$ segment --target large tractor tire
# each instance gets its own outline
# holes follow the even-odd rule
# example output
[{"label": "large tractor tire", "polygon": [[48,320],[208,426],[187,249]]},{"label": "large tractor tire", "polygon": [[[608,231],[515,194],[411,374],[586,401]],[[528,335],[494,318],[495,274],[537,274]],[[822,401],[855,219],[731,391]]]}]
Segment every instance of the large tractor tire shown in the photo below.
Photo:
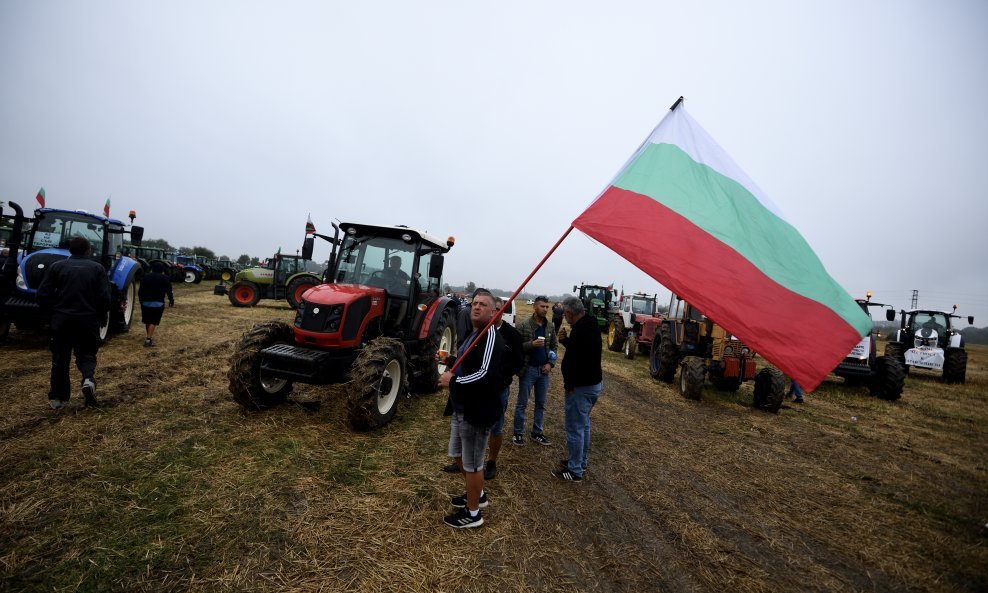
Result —
[{"label": "large tractor tire", "polygon": [[954,348],[948,347],[945,352],[945,358],[943,370],[942,380],[947,383],[965,383],[966,379],[966,373],[967,355],[966,350],[959,348]]},{"label": "large tractor tire", "polygon": [[781,372],[773,368],[765,368],[758,372],[755,378],[753,404],[754,408],[773,413],[777,413],[783,402],[785,395],[786,382],[785,377]]},{"label": "large tractor tire", "polygon": [[219,275],[219,279],[224,282],[231,282],[234,278],[236,274],[234,270],[229,268],[225,268],[220,271]]},{"label": "large tractor tire", "polygon": [[392,419],[397,409],[399,397],[407,389],[407,375],[405,351],[400,341],[394,338],[380,337],[370,342],[358,355],[350,372],[351,379],[348,384],[347,413],[352,426],[358,430],[370,430],[384,425]]},{"label": "large tractor tire", "polygon": [[422,394],[436,392],[439,388],[439,375],[446,370],[446,365],[439,365],[436,360],[436,352],[441,349],[455,354],[456,334],[454,312],[449,308],[445,308],[441,314],[438,325],[432,333],[422,344],[418,352],[413,356],[409,362],[411,369],[409,381],[409,392]]},{"label": "large tractor tire", "polygon": [[624,352],[624,357],[629,360],[633,360],[638,350],[636,334],[630,333],[626,337],[623,350]]},{"label": "large tractor tire", "polygon": [[233,284],[228,295],[231,304],[238,307],[253,307],[260,301],[260,287],[251,281],[240,281]]},{"label": "large tractor tire", "polygon": [[671,333],[667,325],[663,325],[653,340],[650,356],[650,373],[653,378],[668,383],[673,383],[677,366],[679,362],[679,353],[671,337]]},{"label": "large tractor tire", "polygon": [[681,364],[680,381],[680,394],[689,399],[700,400],[706,373],[706,368],[702,358],[690,356],[683,359]]},{"label": "large tractor tire", "polygon": [[272,321],[255,325],[242,336],[231,358],[231,365],[228,373],[229,389],[235,401],[245,408],[259,410],[271,407],[283,403],[292,389],[292,382],[285,379],[265,376],[260,367],[261,363],[260,351],[275,344],[291,344],[294,340],[291,327],[283,322]]},{"label": "large tractor tire", "polygon": [[184,270],[183,282],[187,284],[197,284],[201,281],[201,277],[200,273],[193,269],[188,269],[188,268]]},{"label": "large tractor tire", "polygon": [[111,312],[107,311],[104,315],[103,319],[100,326],[98,334],[101,345],[105,344],[109,335],[109,332],[111,324]]},{"label": "large tractor tire", "polygon": [[313,276],[302,276],[292,279],[289,283],[286,292],[286,300],[292,309],[297,310],[302,301],[302,295],[311,288],[319,284],[319,280]]},{"label": "large tractor tire", "polygon": [[114,308],[114,330],[120,333],[124,333],[130,330],[134,315],[135,309],[135,305],[137,301],[138,285],[136,278],[133,281],[129,282],[120,294],[120,300],[117,307]]},{"label": "large tractor tire", "polygon": [[875,370],[870,387],[871,394],[881,399],[889,401],[897,401],[901,396],[905,379],[905,365],[896,357],[891,357],[887,356],[877,357],[875,365]]},{"label": "large tractor tire", "polygon": [[621,352],[627,337],[627,332],[620,318],[616,317],[609,321],[607,328],[607,335],[606,340],[608,349],[613,352]]}]

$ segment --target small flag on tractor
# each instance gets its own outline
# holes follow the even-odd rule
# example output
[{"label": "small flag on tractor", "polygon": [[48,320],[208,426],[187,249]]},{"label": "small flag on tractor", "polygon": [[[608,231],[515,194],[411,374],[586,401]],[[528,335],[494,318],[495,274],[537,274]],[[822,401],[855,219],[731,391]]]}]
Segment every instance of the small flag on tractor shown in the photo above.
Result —
[{"label": "small flag on tractor", "polygon": [[107,198],[107,199],[104,206],[103,211],[105,217],[109,218],[110,212],[110,208],[111,202],[110,198]]},{"label": "small flag on tractor", "polygon": [[37,195],[36,194],[36,199],[42,209],[45,207],[45,191],[43,187],[41,187]]},{"label": "small flag on tractor", "polygon": [[305,234],[312,234],[316,232],[316,229],[311,219],[311,214],[309,214],[307,218],[305,229]]}]

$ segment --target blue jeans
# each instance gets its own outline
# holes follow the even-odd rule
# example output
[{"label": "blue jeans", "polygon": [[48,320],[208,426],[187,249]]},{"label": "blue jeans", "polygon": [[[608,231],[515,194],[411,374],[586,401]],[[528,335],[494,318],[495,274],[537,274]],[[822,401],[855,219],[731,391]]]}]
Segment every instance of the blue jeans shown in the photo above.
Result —
[{"label": "blue jeans", "polygon": [[530,392],[534,385],[535,397],[535,403],[531,436],[543,435],[543,419],[549,383],[549,374],[541,374],[541,367],[526,365],[519,380],[519,389],[515,411],[513,429],[515,435],[524,434],[525,414]]},{"label": "blue jeans", "polygon": [[498,420],[491,429],[491,435],[498,436],[502,434],[505,421],[505,413],[508,405],[510,389],[510,386],[503,389],[500,396],[501,400],[502,412]]},{"label": "blue jeans", "polygon": [[586,469],[591,435],[590,413],[595,404],[602,390],[602,382],[595,385],[577,387],[565,396],[565,425],[567,444],[569,455],[568,468],[573,474],[581,477]]}]

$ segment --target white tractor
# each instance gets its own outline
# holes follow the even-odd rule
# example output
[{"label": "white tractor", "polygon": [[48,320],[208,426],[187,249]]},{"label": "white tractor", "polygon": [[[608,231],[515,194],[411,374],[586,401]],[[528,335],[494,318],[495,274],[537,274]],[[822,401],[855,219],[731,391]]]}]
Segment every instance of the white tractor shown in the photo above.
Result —
[{"label": "white tractor", "polygon": [[[953,313],[931,310],[901,310],[900,314],[901,318],[901,327],[896,333],[895,339],[887,344],[885,352],[886,357],[898,357],[905,364],[907,372],[911,368],[926,369],[940,372],[944,383],[964,383],[966,378],[967,353],[964,347],[963,336],[952,325],[951,320],[964,318]],[[974,316],[967,316],[968,324],[974,324]]]}]

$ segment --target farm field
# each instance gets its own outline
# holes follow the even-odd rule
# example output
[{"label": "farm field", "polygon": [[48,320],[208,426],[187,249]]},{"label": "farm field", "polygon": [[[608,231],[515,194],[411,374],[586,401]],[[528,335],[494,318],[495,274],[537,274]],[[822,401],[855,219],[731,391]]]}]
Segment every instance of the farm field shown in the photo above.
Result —
[{"label": "farm field", "polygon": [[[565,454],[561,376],[553,375],[545,424],[552,446],[504,444],[482,529],[455,531],[442,524],[450,496],[463,493],[462,478],[442,473],[448,432],[443,393],[403,400],[394,421],[377,432],[356,433],[346,423],[341,388],[298,386],[289,405],[263,412],[244,412],[226,390],[228,361],[239,335],[257,321],[294,319],[282,301],[265,300],[252,309],[235,308],[204,285],[176,287],[176,308],[167,309],[154,348],[144,349],[139,313],[130,334],[114,335],[100,353],[97,373],[99,409],[83,409],[77,393],[69,410],[51,411],[46,400],[50,359],[45,338],[13,330],[0,358],[0,591],[896,591],[988,591],[988,346],[970,346],[966,385],[945,385],[923,372],[909,374],[901,401],[886,403],[831,377],[801,405],[787,403],[777,416],[750,409],[751,383],[732,395],[705,387],[702,402],[686,401],[673,386],[651,380],[646,355],[632,360],[605,350],[605,389],[593,414],[593,443],[586,481],[561,483],[548,474]],[[532,309],[519,302],[519,321]]]}]

